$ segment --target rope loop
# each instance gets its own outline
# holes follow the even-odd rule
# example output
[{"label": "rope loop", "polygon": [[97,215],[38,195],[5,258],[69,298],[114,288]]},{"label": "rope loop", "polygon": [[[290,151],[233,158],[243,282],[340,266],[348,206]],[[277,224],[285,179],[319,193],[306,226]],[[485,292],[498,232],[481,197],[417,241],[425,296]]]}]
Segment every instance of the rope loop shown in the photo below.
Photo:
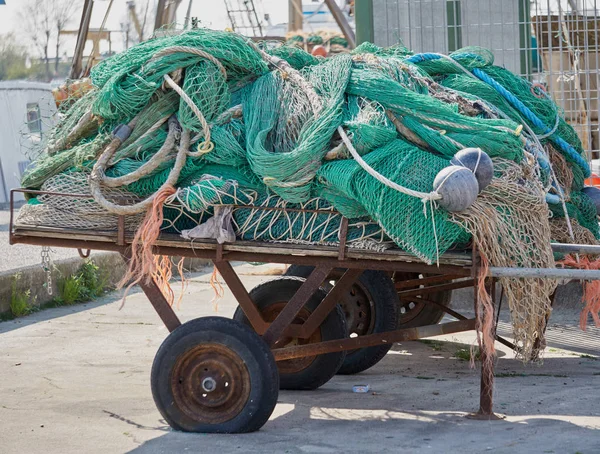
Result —
[{"label": "rope loop", "polygon": [[197,151],[195,152],[188,151],[187,154],[191,157],[199,157],[209,153],[214,150],[214,142],[210,141],[203,141],[203,142],[197,144]]},{"label": "rope loop", "polygon": [[[547,94],[544,86],[540,83],[533,83],[530,88],[531,94],[536,97],[540,99],[546,98]],[[536,91],[536,88],[540,90],[542,92],[541,94]]]},{"label": "rope loop", "polygon": [[155,60],[162,57],[176,53],[187,53],[196,55],[208,60],[214,64],[219,70],[226,79],[227,77],[227,72],[225,68],[221,62],[215,57],[211,54],[200,49],[192,47],[184,46],[173,46],[161,50],[155,53],[150,60],[151,61]]},{"label": "rope loop", "polygon": [[279,181],[273,177],[263,177],[263,183],[267,186],[273,186],[283,188],[289,188],[300,187],[307,184],[311,182],[313,178],[309,174],[309,176],[301,178],[297,181],[287,182]]},{"label": "rope loop", "polygon": [[359,165],[362,168],[381,183],[386,186],[397,191],[410,196],[421,199],[424,203],[428,201],[434,201],[442,198],[440,194],[434,191],[427,193],[410,189],[395,183],[379,173],[365,162],[356,150],[345,132],[341,126],[338,126],[337,130],[348,150],[354,159]]}]

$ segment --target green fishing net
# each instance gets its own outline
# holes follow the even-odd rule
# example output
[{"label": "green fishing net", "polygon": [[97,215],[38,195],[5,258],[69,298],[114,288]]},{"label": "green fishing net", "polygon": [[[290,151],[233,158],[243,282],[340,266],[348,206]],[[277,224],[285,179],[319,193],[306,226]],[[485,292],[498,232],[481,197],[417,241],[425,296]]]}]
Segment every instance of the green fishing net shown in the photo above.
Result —
[{"label": "green fishing net", "polygon": [[[596,214],[591,201],[581,193],[586,172],[577,158],[564,153],[565,143],[581,155],[581,141],[546,94],[507,70],[493,65],[493,54],[481,48],[464,48],[444,58],[436,54],[415,55],[401,45],[383,48],[365,42],[351,52],[325,59],[317,57],[294,45],[255,44],[233,33],[200,29],[146,41],[99,63],[90,74],[95,88],[70,105],[48,138],[46,150],[24,174],[22,186],[36,190],[50,180],[61,185],[61,175],[77,174],[81,184],[111,141],[114,128],[133,121],[134,128],[109,158],[104,174],[112,178],[137,175],[120,190],[139,198],[153,196],[171,176],[179,151],[181,130],[192,131],[189,150],[175,183],[177,192],[165,206],[165,230],[176,232],[189,229],[213,216],[215,206],[234,206],[232,217],[238,238],[328,244],[337,243],[342,214],[350,219],[348,239],[362,247],[378,247],[391,241],[430,264],[451,247],[468,242],[469,234],[440,205],[394,190],[378,181],[351,157],[337,130],[341,126],[357,152],[375,172],[413,191],[431,192],[436,174],[447,166],[457,150],[478,146],[491,157],[531,166],[531,154],[541,153],[532,137],[526,137],[521,125],[527,122],[543,144],[551,143],[564,157],[572,186],[567,206],[569,214],[582,226],[599,236]],[[553,131],[547,135],[505,96],[508,91]],[[164,156],[148,175],[140,171],[160,152]],[[306,45],[337,44],[315,35],[307,37]],[[551,183],[547,169],[532,170],[546,187]],[[189,98],[185,99],[164,81],[168,75]],[[565,217],[560,205],[549,206],[555,217]],[[206,141],[203,118],[210,128],[210,142]],[[46,200],[31,207],[49,204]]]}]

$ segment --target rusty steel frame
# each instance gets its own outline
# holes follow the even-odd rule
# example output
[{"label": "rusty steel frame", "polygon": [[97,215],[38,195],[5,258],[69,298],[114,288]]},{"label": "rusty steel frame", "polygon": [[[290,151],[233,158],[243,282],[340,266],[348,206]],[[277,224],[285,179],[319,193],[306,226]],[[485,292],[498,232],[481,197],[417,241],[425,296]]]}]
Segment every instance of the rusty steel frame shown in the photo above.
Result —
[{"label": "rusty steel frame", "polygon": [[[388,259],[348,258],[346,238],[348,220],[342,216],[339,248],[336,256],[304,256],[277,252],[277,247],[272,247],[266,252],[226,250],[223,245],[199,249],[190,244],[185,247],[169,245],[158,245],[153,248],[154,254],[204,258],[212,261],[237,300],[253,328],[273,348],[281,337],[309,338],[335,307],[342,294],[349,289],[364,270],[403,271],[432,275],[419,279],[414,279],[401,283],[398,287],[400,298],[436,305],[460,321],[399,330],[325,342],[272,349],[276,360],[282,360],[411,340],[477,329],[476,318],[469,319],[455,311],[423,296],[442,291],[474,286],[476,315],[478,310],[477,289],[480,279],[491,280],[479,275],[479,255],[474,246],[469,265],[446,264],[442,265],[432,265]],[[271,324],[265,321],[232,266],[231,261],[263,262],[308,265],[314,266],[313,271]],[[52,237],[52,230],[42,237],[14,232],[14,192],[24,192],[43,195],[44,191],[12,190],[11,195],[10,232],[10,244],[18,243],[47,246],[68,247],[87,250],[105,250],[119,252],[127,261],[130,253],[131,237],[126,234],[124,217],[119,215],[117,231],[110,234],[109,240],[100,240],[91,235],[90,240],[58,237]],[[139,284],[163,322],[171,332],[182,324],[153,279]],[[345,272],[302,325],[293,323],[299,311],[321,286],[333,268],[344,268]],[[494,419],[493,406],[493,363],[482,359],[480,407],[476,417],[486,419]],[[63,196],[90,197],[86,195],[59,194]],[[492,300],[495,305],[495,296],[492,290]],[[492,289],[496,279],[491,278]]]},{"label": "rusty steel frame", "polygon": [[[336,257],[297,256],[278,253],[276,246],[267,252],[261,252],[221,251],[222,257],[218,257],[218,249],[216,243],[214,249],[195,249],[191,243],[188,248],[168,246],[157,246],[153,247],[153,253],[158,255],[179,256],[194,258],[202,258],[217,261],[222,260],[306,265],[313,266],[317,263],[329,266],[333,268],[354,268],[387,271],[428,272],[446,272],[453,275],[458,274],[465,276],[470,276],[470,267],[455,265],[442,265],[438,266],[421,263],[380,260],[347,258],[341,261]],[[121,246],[116,242],[58,238],[52,238],[50,232],[44,237],[10,234],[10,244],[23,244],[109,251],[116,252],[121,252],[128,247],[129,242]]]},{"label": "rusty steel frame", "polygon": [[410,296],[408,297],[402,298],[414,303],[422,303],[436,305],[439,309],[458,320],[467,320],[467,317],[453,310],[444,304],[434,300],[420,297],[418,296]]},{"label": "rusty steel frame", "polygon": [[428,285],[437,284],[450,281],[456,279],[460,278],[465,276],[443,275],[436,275],[415,279],[406,280],[395,283],[396,290],[410,289],[424,285]]},{"label": "rusty steel frame", "polygon": [[468,331],[475,329],[475,319],[464,320],[434,325],[430,325],[414,328],[408,328],[338,340],[333,340],[310,344],[274,349],[273,353],[277,361],[329,353],[343,351],[392,343],[414,340],[446,334]]},{"label": "rusty steel frame", "polygon": [[320,287],[332,269],[326,265],[318,264],[292,297],[285,305],[281,312],[277,316],[263,335],[263,339],[271,348],[281,337],[286,329],[294,320],[302,308],[310,299]]},{"label": "rusty steel frame", "polygon": [[463,288],[472,287],[475,283],[475,279],[469,279],[463,280],[457,282],[453,282],[446,284],[427,286],[415,289],[399,291],[398,294],[401,299],[418,295],[423,295],[441,292],[451,290]]}]

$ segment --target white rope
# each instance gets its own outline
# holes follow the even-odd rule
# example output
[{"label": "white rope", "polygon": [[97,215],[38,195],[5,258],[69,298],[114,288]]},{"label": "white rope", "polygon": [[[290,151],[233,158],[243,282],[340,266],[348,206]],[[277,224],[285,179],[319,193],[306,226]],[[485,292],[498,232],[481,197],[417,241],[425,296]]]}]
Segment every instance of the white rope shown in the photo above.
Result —
[{"label": "white rope", "polygon": [[198,157],[209,152],[214,148],[214,144],[211,142],[210,127],[203,114],[193,101],[185,92],[167,73],[164,76],[165,81],[184,101],[190,108],[199,120],[204,133],[204,142],[198,145],[198,152],[193,152],[187,151],[188,155],[192,157]]},{"label": "white rope", "polygon": [[400,185],[390,180],[376,171],[365,162],[353,146],[350,140],[341,126],[339,126],[337,130],[351,155],[364,170],[384,185],[404,194],[420,199],[424,202],[438,200],[442,198],[439,193],[434,191],[427,193],[413,190]]},{"label": "white rope", "polygon": [[[479,148],[474,149],[478,151],[478,158],[474,168],[471,173],[476,174],[477,171],[480,163],[482,154],[483,152],[480,147]],[[454,156],[453,160],[454,159],[460,163],[462,167],[468,168],[460,159],[455,156]]]}]

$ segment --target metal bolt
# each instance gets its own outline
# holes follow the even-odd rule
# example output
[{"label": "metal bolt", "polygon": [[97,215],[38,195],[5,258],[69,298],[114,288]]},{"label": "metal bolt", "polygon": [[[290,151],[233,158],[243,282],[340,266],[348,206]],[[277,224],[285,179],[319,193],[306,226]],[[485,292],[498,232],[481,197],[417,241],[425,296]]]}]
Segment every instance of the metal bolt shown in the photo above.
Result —
[{"label": "metal bolt", "polygon": [[211,392],[215,390],[217,384],[215,380],[211,377],[206,377],[202,382],[202,387],[205,392]]}]

